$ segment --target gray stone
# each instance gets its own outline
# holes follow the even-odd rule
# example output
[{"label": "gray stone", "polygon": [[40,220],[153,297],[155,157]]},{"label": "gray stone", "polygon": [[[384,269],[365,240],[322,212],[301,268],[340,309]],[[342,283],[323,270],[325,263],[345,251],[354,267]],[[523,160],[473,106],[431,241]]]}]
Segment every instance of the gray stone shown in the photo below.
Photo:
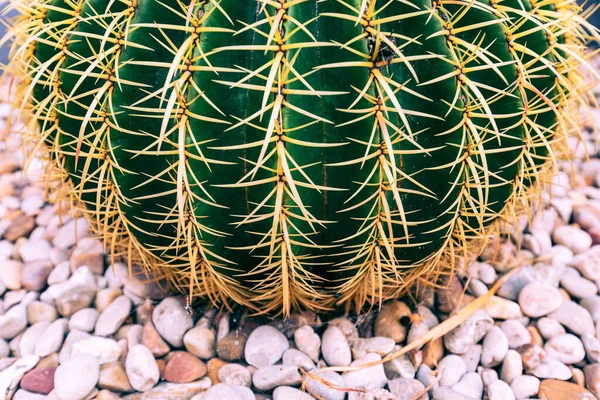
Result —
[{"label": "gray stone", "polygon": [[488,331],[493,327],[493,319],[483,311],[477,310],[466,320],[459,326],[445,335],[444,336],[444,343],[446,348],[451,352],[455,354],[463,354],[467,352],[471,346],[475,344],[485,336]]}]

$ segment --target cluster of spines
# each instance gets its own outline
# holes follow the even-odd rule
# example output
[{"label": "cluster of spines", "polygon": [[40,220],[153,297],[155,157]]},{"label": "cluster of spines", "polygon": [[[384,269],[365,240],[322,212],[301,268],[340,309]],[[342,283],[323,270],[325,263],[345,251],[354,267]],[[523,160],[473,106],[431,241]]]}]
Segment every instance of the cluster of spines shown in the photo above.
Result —
[{"label": "cluster of spines", "polygon": [[[450,271],[456,256],[467,256],[504,222],[512,218],[518,204],[536,192],[529,187],[545,184],[569,135],[578,133],[577,108],[587,104],[586,85],[577,68],[585,63],[584,42],[597,37],[572,1],[442,1],[411,3],[369,0],[337,1],[332,11],[301,21],[293,13],[306,7],[306,0],[259,1],[246,15],[255,14],[255,20],[231,19],[230,1],[169,1],[152,3],[153,12],[170,14],[171,23],[138,20],[138,0],[45,0],[30,2],[15,0],[8,5],[22,13],[12,31],[15,47],[10,71],[21,77],[22,112],[41,127],[34,143],[48,146],[62,179],[70,182],[69,191],[114,251],[158,272],[189,292],[222,304],[243,303],[265,312],[330,306],[335,291],[338,303],[361,305],[400,295],[415,282],[429,282]],[[304,100],[349,95],[355,100],[336,111],[349,117],[335,128],[347,131],[348,146],[361,154],[327,163],[298,161],[295,154],[326,148],[344,148],[347,143],[304,141],[293,133],[335,122],[306,108]],[[198,82],[210,82],[224,90],[244,90],[260,103],[255,113],[226,115]],[[310,79],[326,70],[352,70],[366,71],[365,79],[345,91],[315,87]],[[143,163],[133,172],[122,161],[129,151],[116,138],[138,135],[147,140],[134,156],[147,161],[154,157],[163,159],[161,172],[147,175]],[[243,152],[246,171],[236,182],[212,184],[207,178],[215,167],[227,168],[235,163],[210,156],[225,152]],[[356,28],[347,42],[319,41],[310,29],[322,19],[347,21]],[[345,204],[336,209],[356,230],[337,235],[323,232],[336,228],[331,213],[317,211],[325,192],[345,193]],[[314,48],[349,52],[349,60],[322,64],[303,71],[302,55]],[[217,137],[199,140],[202,124],[218,125],[223,134],[241,129],[254,141],[221,145]],[[433,102],[422,92],[432,86],[444,91],[449,82],[455,91],[432,110],[412,109],[409,100]],[[262,54],[251,67],[214,65],[213,59],[225,53]],[[345,188],[324,179],[315,169],[345,168],[356,175],[355,182]],[[228,189],[246,197],[246,206],[231,210],[219,204],[217,191]],[[164,83],[154,87],[134,79],[136,67],[159,70]],[[434,193],[424,182],[424,175],[445,170],[447,178],[445,193]],[[207,49],[200,36],[253,37],[249,45],[238,41]],[[141,60],[128,56],[130,51],[163,48],[171,60]],[[393,23],[420,21],[435,32],[408,36]],[[455,121],[433,135],[444,140],[444,147],[423,145],[434,121]],[[120,122],[133,117],[155,121],[156,132],[129,129]],[[258,261],[250,268],[222,251],[230,247],[249,253]],[[421,64],[447,65],[446,72],[423,81]],[[420,54],[408,54],[414,46],[423,48],[439,37],[446,47]],[[252,237],[232,247],[227,225]],[[425,218],[415,199],[438,204]],[[164,189],[139,196],[130,193],[159,183]],[[230,221],[219,226],[209,222],[219,214],[228,216]],[[156,202],[158,211],[127,212]],[[122,189],[126,175],[136,175],[128,191]],[[85,55],[70,52],[76,44],[88,48]],[[228,22],[223,27],[206,23],[210,19]],[[126,96],[133,91],[144,94],[132,101]],[[395,6],[405,12],[388,15]],[[412,166],[417,157],[430,159]],[[334,239],[323,245],[323,235]],[[316,272],[326,268],[331,277]],[[289,127],[289,121],[304,121]]]}]

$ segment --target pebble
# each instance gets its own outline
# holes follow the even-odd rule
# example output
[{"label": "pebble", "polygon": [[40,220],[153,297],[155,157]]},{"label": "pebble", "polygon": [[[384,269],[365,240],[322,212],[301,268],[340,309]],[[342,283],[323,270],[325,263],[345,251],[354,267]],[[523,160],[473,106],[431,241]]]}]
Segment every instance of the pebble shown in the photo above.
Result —
[{"label": "pebble", "polygon": [[312,327],[308,325],[304,325],[294,331],[294,341],[298,349],[306,354],[316,363],[319,359],[321,344],[321,339],[319,335],[315,333]]},{"label": "pebble", "polygon": [[64,319],[58,319],[49,325],[42,335],[43,340],[38,341],[35,347],[35,351],[34,352],[37,356],[44,357],[59,351],[63,343],[65,334],[67,332],[68,324],[68,320]]},{"label": "pebble", "polygon": [[564,245],[576,254],[581,253],[589,249],[592,244],[592,238],[588,233],[574,226],[564,225],[556,228],[554,231],[552,236],[555,243],[560,245]]},{"label": "pebble", "polygon": [[250,386],[252,380],[252,376],[249,370],[245,367],[239,364],[227,364],[218,369],[218,380],[223,383],[234,386]]},{"label": "pebble", "polygon": [[75,330],[71,330],[67,336],[59,353],[59,362],[62,363],[68,359],[71,355],[72,345],[80,341],[92,337],[86,332]]},{"label": "pebble", "polygon": [[99,365],[117,361],[121,357],[122,350],[117,341],[113,339],[94,336],[90,336],[74,343],[71,348],[71,356],[74,356],[78,354],[84,354],[89,355],[95,358]]},{"label": "pebble", "polygon": [[[392,351],[396,345],[392,338],[384,337],[373,337],[371,338],[361,338],[352,340],[351,345],[351,350],[353,359],[357,359],[362,357],[369,353],[375,353],[384,356]],[[408,336],[408,343],[411,343],[411,334],[413,327]],[[426,330],[428,330],[427,326],[425,325]]]},{"label": "pebble", "polygon": [[16,305],[8,310],[4,315],[0,315],[0,339],[11,339],[13,338],[24,329],[27,325],[26,308],[21,305]]},{"label": "pebble", "polygon": [[33,369],[39,361],[39,357],[34,355],[30,355],[17,359],[19,360],[7,360],[11,363],[7,367],[0,372],[0,394],[9,399],[16,390],[17,387],[24,374]]},{"label": "pebble", "polygon": [[324,381],[333,385],[333,387],[325,384],[318,380],[312,379],[309,375],[305,381],[306,386],[311,393],[326,400],[344,400],[346,396],[343,391],[335,389],[337,387],[344,387],[344,380],[342,376],[335,372],[331,371],[325,372],[316,372],[315,375]]},{"label": "pebble", "polygon": [[127,355],[125,366],[127,376],[132,387],[136,390],[142,392],[149,390],[159,381],[159,370],[155,360],[150,351],[144,345],[136,345],[130,349]]},{"label": "pebble", "polygon": [[585,358],[585,352],[584,347],[580,339],[571,334],[564,334],[553,337],[545,344],[544,349],[546,352],[547,356],[566,364],[575,364],[581,361]]},{"label": "pebble", "polygon": [[584,373],[586,386],[592,393],[598,397],[600,397],[600,364],[596,363],[585,366],[583,371]]},{"label": "pebble", "polygon": [[534,376],[528,375],[522,375],[515,378],[510,385],[511,388],[514,394],[517,399],[523,399],[533,397],[538,393],[540,385],[540,380]]},{"label": "pebble", "polygon": [[235,361],[241,359],[245,349],[245,345],[252,328],[246,327],[240,327],[234,331],[227,333],[222,339],[218,339],[217,346],[217,353],[220,358],[229,361]]},{"label": "pebble", "polygon": [[95,325],[95,334],[101,336],[106,336],[114,334],[122,325],[129,315],[132,303],[130,299],[125,296],[120,296],[110,303],[100,314]]},{"label": "pebble", "polygon": [[19,352],[20,356],[22,356],[34,354],[36,345],[37,345],[39,340],[42,335],[50,325],[50,323],[46,321],[42,321],[35,324],[26,329],[22,336],[19,342]]},{"label": "pebble", "polygon": [[542,317],[557,310],[561,306],[563,299],[559,292],[556,288],[549,285],[537,282],[533,282],[525,286],[521,291],[518,298],[518,302],[522,310],[525,315],[534,318]]},{"label": "pebble", "polygon": [[463,360],[460,356],[451,354],[452,355],[448,355],[441,360],[437,367],[438,375],[440,376],[439,383],[440,386],[445,386],[449,387],[457,383],[461,379],[463,375],[467,373],[467,368]]},{"label": "pebble", "polygon": [[508,340],[505,334],[498,326],[493,326],[487,333],[484,339],[481,360],[481,364],[485,367],[494,367],[500,364],[504,358],[509,348]]},{"label": "pebble", "polygon": [[69,321],[69,330],[73,330],[76,329],[87,332],[91,332],[94,328],[97,320],[99,316],[99,312],[95,309],[91,308],[85,308],[80,310],[73,314]]},{"label": "pebble", "polygon": [[169,345],[164,341],[155,328],[151,320],[147,320],[143,328],[142,335],[142,344],[148,348],[155,357],[160,357],[168,353],[170,349]]},{"label": "pebble", "polygon": [[530,371],[531,374],[541,379],[549,379],[568,380],[572,377],[572,373],[570,369],[564,364],[556,360],[546,357],[540,362],[538,366]]},{"label": "pebble", "polygon": [[183,346],[183,338],[186,332],[194,326],[193,321],[190,315],[186,311],[183,303],[178,299],[169,296],[156,306],[152,314],[152,321],[156,329],[163,339],[175,347],[178,348]]},{"label": "pebble", "polygon": [[110,362],[112,363],[107,363],[101,366],[99,375],[98,386],[99,388],[106,389],[116,392],[131,392],[133,391],[126,374],[124,366],[121,362]]},{"label": "pebble", "polygon": [[5,260],[0,262],[0,280],[8,290],[17,290],[21,288],[22,263],[18,261],[14,260]]},{"label": "pebble", "polygon": [[[206,392],[202,393],[198,399],[199,400],[245,400],[234,388],[222,383],[217,383],[209,388]],[[196,400],[196,395],[190,400]]]},{"label": "pebble", "polygon": [[59,314],[64,317],[69,318],[76,312],[91,305],[95,294],[95,292],[91,290],[80,290],[76,288],[62,294],[62,295],[55,300],[56,307]]},{"label": "pebble", "polygon": [[57,319],[58,314],[55,308],[51,305],[43,302],[38,301],[34,301],[27,305],[26,310],[26,314],[27,322],[31,325],[35,324],[39,322],[52,322]]},{"label": "pebble", "polygon": [[397,378],[388,382],[388,386],[389,390],[395,397],[395,399],[402,400],[408,400],[417,399],[421,397],[425,392],[425,388],[421,382],[415,379]]},{"label": "pebble", "polygon": [[593,282],[586,279],[582,277],[575,269],[571,268],[567,268],[562,278],[560,283],[562,288],[566,290],[569,294],[571,296],[579,299],[594,296],[597,294],[598,288]]},{"label": "pebble", "polygon": [[273,395],[273,400],[315,400],[315,398],[309,394],[301,391],[295,388],[287,386],[280,386],[274,390]]},{"label": "pebble", "polygon": [[186,352],[182,351],[177,351],[170,354],[170,358],[168,360],[162,376],[166,381],[177,383],[188,383],[202,378],[207,372],[207,368],[205,364],[197,358]]},{"label": "pebble", "polygon": [[600,341],[597,337],[592,335],[587,334],[581,336],[581,340],[584,346],[585,352],[588,360],[593,363],[596,363],[600,362]]},{"label": "pebble", "polygon": [[321,350],[324,360],[331,366],[348,366],[352,361],[352,353],[346,337],[340,329],[334,326],[329,326],[322,335],[322,341]]},{"label": "pebble", "polygon": [[538,397],[543,399],[554,400],[597,400],[597,397],[592,394],[581,386],[577,384],[551,379],[546,379],[539,384]]},{"label": "pebble", "polygon": [[457,392],[451,388],[445,387],[437,387],[432,390],[432,399],[435,400],[474,400],[474,399],[461,393]]},{"label": "pebble", "polygon": [[43,400],[47,398],[47,396],[40,394],[27,391],[21,388],[17,390],[12,398],[14,400]]},{"label": "pebble", "polygon": [[514,394],[510,386],[506,383],[501,380],[496,380],[486,387],[486,398],[489,400],[514,400],[515,398]]},{"label": "pebble", "polygon": [[576,255],[571,262],[570,265],[577,269],[585,278],[594,281],[600,279],[600,245],[595,245],[590,249],[582,253]]},{"label": "pebble", "polygon": [[76,244],[78,239],[83,239],[89,235],[89,222],[84,218],[82,217],[77,219],[72,219],[65,223],[56,233],[52,241],[53,245],[58,248],[67,250],[72,246]]},{"label": "pebble", "polygon": [[516,320],[513,319],[504,321],[500,324],[500,328],[507,337],[508,343],[510,349],[515,349],[523,345],[531,343],[531,336],[524,325]]},{"label": "pebble", "polygon": [[313,370],[316,366],[314,362],[307,355],[300,351],[296,349],[289,349],[284,352],[282,359],[282,364],[287,365],[294,365],[307,371]]},{"label": "pebble", "polygon": [[268,365],[273,365],[279,361],[285,351],[290,347],[287,339],[282,333],[272,326],[265,325],[257,328],[251,333],[247,340],[245,345],[244,356],[247,363],[258,368]]},{"label": "pebble", "polygon": [[481,359],[482,349],[482,345],[473,345],[464,353],[460,355],[465,363],[468,372],[475,372],[479,364]]},{"label": "pebble", "polygon": [[27,240],[22,244],[18,248],[18,252],[21,259],[24,263],[27,263],[37,261],[49,261],[49,255],[51,250],[51,246],[46,240],[40,239],[35,240]]},{"label": "pebble", "polygon": [[511,384],[513,380],[522,375],[523,365],[522,361],[521,356],[517,351],[513,350],[509,350],[506,355],[503,361],[501,370],[500,379],[509,384]]},{"label": "pebble", "polygon": [[[342,376],[345,383],[345,387],[356,388],[364,388],[368,387],[375,388],[383,388],[387,382],[387,378],[382,364],[376,364],[376,365],[360,369],[355,371],[345,372]],[[381,356],[374,353],[369,353],[363,357],[352,362],[349,366],[358,366],[381,360]]]},{"label": "pebble", "polygon": [[48,261],[38,261],[24,264],[22,270],[21,279],[21,283],[24,289],[30,291],[39,291],[46,287],[48,277],[54,266]]},{"label": "pebble", "polygon": [[455,354],[463,354],[467,352],[469,348],[481,340],[492,327],[494,322],[492,318],[488,314],[481,310],[477,310],[466,320],[459,326],[445,335],[444,336],[444,345],[449,351]]},{"label": "pebble", "polygon": [[537,327],[539,331],[543,338],[547,340],[559,335],[565,334],[567,332],[562,325],[554,319],[545,317],[537,320]]},{"label": "pebble", "polygon": [[48,395],[54,388],[54,377],[56,368],[52,367],[47,368],[35,368],[24,374],[20,382],[20,388],[24,389],[30,392]]},{"label": "pebble", "polygon": [[54,389],[56,397],[61,400],[84,400],[93,391],[98,381],[99,375],[99,366],[95,358],[88,355],[83,354],[71,358],[63,363],[56,369],[54,377]]},{"label": "pebble", "polygon": [[64,282],[68,280],[71,274],[69,264],[67,261],[58,264],[54,268],[50,273],[47,279],[47,285],[53,285]]},{"label": "pebble", "polygon": [[590,314],[587,310],[576,303],[569,300],[564,300],[559,308],[548,316],[554,319],[574,333],[578,335],[589,334],[594,334],[595,330],[594,323]]},{"label": "pebble", "polygon": [[203,326],[197,326],[186,332],[183,339],[184,345],[187,351],[196,356],[203,359],[208,359],[213,358],[216,354],[216,334],[214,330]]},{"label": "pebble", "polygon": [[404,303],[398,301],[394,301],[384,305],[379,312],[375,320],[374,327],[374,332],[375,336],[382,336],[391,338],[395,343],[399,343],[405,340],[407,333],[407,329],[401,322],[402,318],[410,316],[412,313],[409,307]]},{"label": "pebble", "polygon": [[525,370],[532,370],[536,368],[546,356],[544,349],[539,345],[530,344],[532,345],[523,345],[515,350],[520,353],[523,364]]},{"label": "pebble", "polygon": [[472,398],[479,399],[483,396],[483,382],[481,376],[477,373],[471,372],[464,375],[459,382],[453,385],[452,388],[455,391],[464,395]]},{"label": "pebble", "polygon": [[278,386],[287,385],[293,386],[300,385],[302,381],[302,377],[297,367],[292,365],[269,365],[258,368],[253,375],[252,380],[254,387],[259,390],[271,390]]},{"label": "pebble", "polygon": [[492,296],[486,303],[482,309],[491,317],[495,319],[504,319],[519,318],[523,317],[520,306],[516,303],[510,300],[495,296]]},{"label": "pebble", "polygon": [[[406,354],[403,354],[385,363],[384,364],[384,369],[386,376],[390,379],[403,378],[407,378],[411,379],[415,377],[415,368],[412,362]],[[401,349],[397,345],[394,349],[395,350]]]},{"label": "pebble", "polygon": [[600,296],[591,296],[593,297],[588,297],[581,300],[579,304],[583,307],[589,312],[592,317],[593,321],[596,322],[600,320]]}]

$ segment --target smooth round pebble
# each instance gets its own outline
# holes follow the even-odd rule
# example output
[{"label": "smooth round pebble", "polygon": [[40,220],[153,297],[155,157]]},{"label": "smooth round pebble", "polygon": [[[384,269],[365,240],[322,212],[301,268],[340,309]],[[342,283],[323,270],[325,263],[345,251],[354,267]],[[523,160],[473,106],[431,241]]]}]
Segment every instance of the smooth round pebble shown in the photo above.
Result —
[{"label": "smooth round pebble", "polygon": [[553,337],[545,344],[544,349],[546,352],[547,356],[566,364],[574,364],[582,361],[585,357],[585,352],[583,344],[579,338],[571,334],[564,334]]},{"label": "smooth round pebble", "polygon": [[348,366],[352,361],[352,356],[350,346],[345,336],[339,328],[331,326],[324,331],[322,338],[321,351],[324,359],[329,366]]},{"label": "smooth round pebble", "polygon": [[100,315],[96,309],[90,308],[84,308],[74,313],[69,320],[69,330],[77,329],[86,332],[91,332],[94,328],[99,315]]},{"label": "smooth round pebble", "polygon": [[542,317],[551,313],[559,308],[562,303],[563,298],[557,288],[540,282],[534,282],[525,286],[521,291],[518,298],[518,302],[523,313],[527,316],[534,318]]},{"label": "smooth round pebble", "polygon": [[54,374],[54,391],[58,400],[81,400],[86,398],[94,389],[99,377],[99,366],[95,358],[87,355],[82,354],[71,358],[59,365]]},{"label": "smooth round pebble", "polygon": [[161,301],[154,309],[152,315],[152,321],[156,329],[163,339],[170,343],[174,347],[178,348],[183,346],[183,338],[186,332],[194,326],[191,315],[186,310],[183,303],[178,299],[172,297],[168,297]]},{"label": "smooth round pebble", "polygon": [[304,325],[294,331],[294,341],[298,349],[306,354],[315,362],[319,361],[319,357],[321,346],[321,339],[319,335],[315,333],[312,327],[308,325]]},{"label": "smooth round pebble", "polygon": [[561,335],[566,333],[566,331],[562,325],[557,321],[551,318],[544,317],[539,319],[536,324],[538,330],[544,339],[548,340],[556,336]]},{"label": "smooth round pebble", "polygon": [[452,354],[443,358],[439,363],[437,367],[438,374],[441,374],[441,378],[439,380],[439,385],[447,387],[451,386],[457,383],[467,371],[466,366],[462,358],[457,355],[452,355]]},{"label": "smooth round pebble", "polygon": [[206,327],[195,327],[186,332],[183,339],[184,345],[187,351],[196,356],[203,359],[208,359],[213,358],[216,354],[216,334],[214,330]]},{"label": "smooth round pebble", "polygon": [[292,387],[286,386],[280,386],[274,390],[273,395],[273,400],[315,400],[315,398],[309,394]]},{"label": "smooth round pebble", "polygon": [[331,387],[318,380],[313,379],[310,377],[306,377],[305,384],[310,392],[326,400],[344,400],[346,396],[344,392],[334,388],[337,387],[343,387],[344,383],[342,376],[335,372],[331,371],[327,371],[325,372],[318,372],[314,374],[324,381],[333,384],[335,387]]},{"label": "smooth round pebble", "polygon": [[511,319],[505,321],[500,324],[500,328],[504,333],[507,338],[509,347],[511,349],[515,349],[523,345],[531,343],[531,336],[529,332],[523,324],[516,320]]},{"label": "smooth round pebble", "polygon": [[219,381],[228,385],[239,386],[250,386],[252,378],[250,371],[245,367],[239,364],[226,364],[218,370],[218,375]]},{"label": "smooth round pebble", "polygon": [[515,396],[510,386],[506,383],[501,380],[496,380],[486,387],[486,398],[489,400],[515,400]]},{"label": "smooth round pebble", "polygon": [[523,375],[514,379],[510,385],[512,390],[514,394],[517,399],[523,399],[535,396],[538,392],[540,384],[540,380],[534,376],[528,375]]},{"label": "smooth round pebble", "polygon": [[275,328],[271,326],[265,325],[257,328],[251,333],[246,342],[244,353],[245,359],[247,363],[258,368],[268,365],[273,365],[279,361],[284,353],[289,347],[289,343],[285,335]]},{"label": "smooth round pebble", "polygon": [[106,307],[98,317],[95,327],[95,334],[101,336],[106,336],[114,334],[122,325],[127,318],[129,316],[132,304],[131,300],[125,296],[119,296]]},{"label": "smooth round pebble", "polygon": [[132,387],[136,390],[142,392],[151,389],[158,381],[160,376],[158,367],[152,353],[144,346],[139,344],[132,347],[127,354],[125,365],[126,373]]},{"label": "smooth round pebble", "polygon": [[508,340],[505,334],[498,326],[494,326],[489,330],[484,339],[481,360],[481,364],[485,367],[494,367],[500,364],[506,355],[509,349]]}]

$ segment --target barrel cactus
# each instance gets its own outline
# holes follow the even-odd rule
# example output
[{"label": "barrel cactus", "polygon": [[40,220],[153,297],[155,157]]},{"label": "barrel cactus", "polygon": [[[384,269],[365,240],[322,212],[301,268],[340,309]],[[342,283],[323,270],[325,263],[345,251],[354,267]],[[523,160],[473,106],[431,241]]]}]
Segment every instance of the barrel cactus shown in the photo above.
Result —
[{"label": "barrel cactus", "polygon": [[13,42],[9,73],[17,78],[17,105],[28,124],[27,140],[49,160],[48,181],[58,178],[112,253],[167,279],[184,292],[226,306],[239,302],[263,313],[288,313],[295,309],[325,310],[337,304],[358,309],[401,295],[415,285],[427,285],[452,272],[458,258],[468,258],[534,197],[552,174],[570,135],[579,133],[588,88],[580,66],[586,64],[585,45],[597,35],[573,0],[11,0],[6,7],[20,11],[6,39]]}]

